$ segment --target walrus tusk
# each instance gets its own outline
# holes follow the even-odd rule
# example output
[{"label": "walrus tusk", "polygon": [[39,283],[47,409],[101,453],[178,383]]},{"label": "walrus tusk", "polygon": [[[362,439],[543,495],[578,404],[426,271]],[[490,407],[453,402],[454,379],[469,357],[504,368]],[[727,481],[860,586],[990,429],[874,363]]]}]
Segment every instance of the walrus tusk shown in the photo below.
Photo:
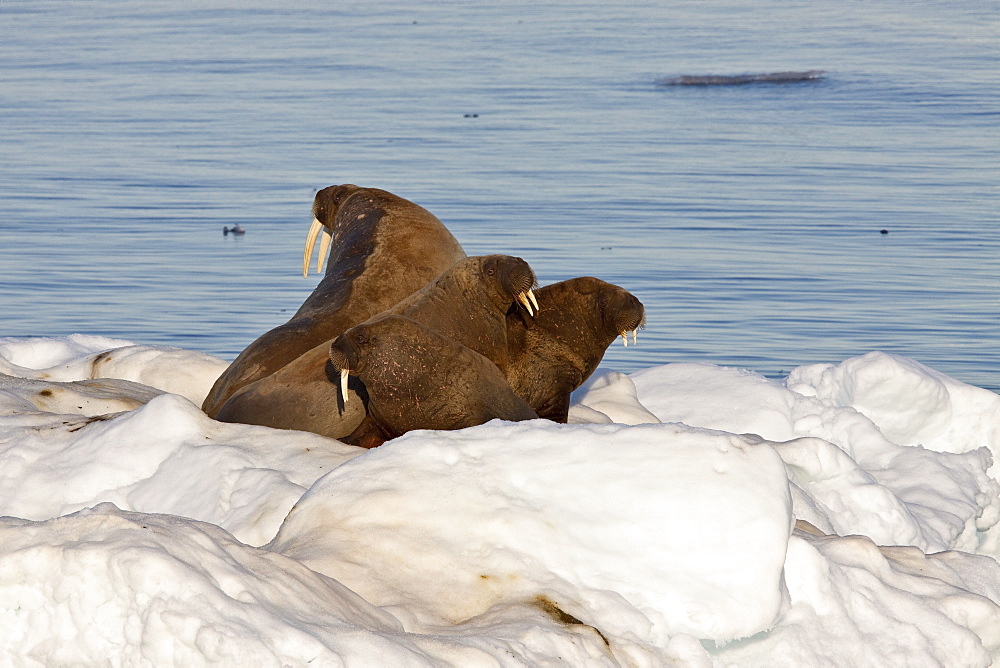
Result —
[{"label": "walrus tusk", "polygon": [[344,403],[346,404],[348,400],[348,383],[349,369],[342,369],[340,373],[340,387],[343,398]]},{"label": "walrus tusk", "polygon": [[[536,307],[537,310],[537,301],[534,300],[534,296],[530,289],[526,292],[522,292],[517,295],[517,299],[527,310],[530,316],[534,317],[534,312],[532,309],[532,301],[535,301]],[[531,298],[529,301],[529,294]]]},{"label": "walrus tusk", "polygon": [[536,312],[538,312],[539,308],[537,300],[532,290],[530,288],[527,292],[527,295],[533,304]]},{"label": "walrus tusk", "polygon": [[632,332],[632,341],[633,345],[637,345],[637,329],[633,329]]},{"label": "walrus tusk", "polygon": [[326,259],[328,254],[332,239],[332,235],[324,227],[320,241],[320,245],[319,254],[317,258],[317,273],[322,274]]},{"label": "walrus tusk", "polygon": [[627,333],[624,329],[620,333],[621,336],[623,341],[623,345],[626,347],[628,346],[628,342]]},{"label": "walrus tusk", "polygon": [[322,230],[324,229],[324,225],[315,217],[307,234],[304,250],[303,261],[303,277],[306,278],[308,277],[309,266],[317,238]]}]

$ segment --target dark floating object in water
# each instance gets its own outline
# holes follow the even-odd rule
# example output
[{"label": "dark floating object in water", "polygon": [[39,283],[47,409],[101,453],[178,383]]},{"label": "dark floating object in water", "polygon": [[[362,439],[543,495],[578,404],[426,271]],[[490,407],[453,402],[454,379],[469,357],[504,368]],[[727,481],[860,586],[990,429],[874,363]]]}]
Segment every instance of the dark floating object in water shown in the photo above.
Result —
[{"label": "dark floating object in water", "polygon": [[245,229],[238,224],[231,228],[225,226],[223,231],[225,236],[231,233],[235,235],[241,235],[245,234]]},{"label": "dark floating object in water", "polygon": [[467,113],[463,115],[466,118],[478,118],[479,114],[477,113]]},{"label": "dark floating object in water", "polygon": [[879,234],[886,235],[890,232],[886,229],[881,229]]},{"label": "dark floating object in water", "polygon": [[810,70],[808,71],[792,71],[758,74],[724,75],[685,75],[662,78],[656,81],[658,85],[669,86],[679,85],[710,86],[740,85],[756,83],[790,83],[819,80],[823,78],[824,70]]}]

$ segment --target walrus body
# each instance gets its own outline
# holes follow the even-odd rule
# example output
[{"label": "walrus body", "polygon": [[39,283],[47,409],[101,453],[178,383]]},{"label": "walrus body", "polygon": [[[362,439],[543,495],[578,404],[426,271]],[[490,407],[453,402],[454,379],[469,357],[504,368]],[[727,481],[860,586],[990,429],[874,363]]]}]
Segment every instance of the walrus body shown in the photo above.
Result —
[{"label": "walrus body", "polygon": [[478,425],[496,418],[515,421],[536,418],[536,414],[526,402],[515,394],[496,365],[483,356],[411,319],[395,314],[385,314],[348,330],[336,338],[330,346],[330,360],[334,369],[346,371],[362,381],[368,393],[367,417],[354,432],[341,441],[370,448],[415,429],[458,429]]},{"label": "walrus body", "polygon": [[[412,319],[438,334],[485,356],[499,366],[506,363],[508,348],[506,333],[506,315],[519,298],[530,306],[529,292],[536,282],[532,269],[521,259],[503,255],[491,255],[463,259],[425,286],[386,311]],[[332,375],[329,359],[331,337],[275,372],[238,390],[217,412],[216,420],[264,425],[278,428],[304,430],[339,439],[349,436],[364,420],[367,397],[363,384],[355,379],[347,390],[349,400],[345,403],[338,389],[337,378]]]},{"label": "walrus body", "polygon": [[434,281],[403,300],[387,312],[413,319],[431,330],[484,356],[502,369],[506,366],[509,351],[506,316],[512,309],[523,313],[518,302],[527,310],[531,309],[532,290],[536,284],[535,275],[527,263],[520,258],[503,255],[472,256],[458,262]]},{"label": "walrus body", "polygon": [[339,379],[334,374],[329,361],[329,341],[325,341],[270,375],[253,382],[237,390],[218,410],[215,419],[224,422],[262,425],[275,428],[307,431],[332,438],[341,439],[349,435],[360,425],[366,414],[367,393],[359,380],[351,379],[347,403],[341,396],[338,387]]},{"label": "walrus body", "polygon": [[[435,216],[419,205],[385,191],[349,185],[329,186],[316,194],[313,207],[314,218],[332,237],[329,261],[324,278],[287,323],[269,331],[250,344],[220,377],[203,403],[203,411],[215,418],[225,402],[241,388],[272,374],[313,348],[328,341],[349,328],[391,307],[435,278],[465,256],[459,243]],[[244,418],[248,412],[230,410]]]},{"label": "walrus body", "polygon": [[638,299],[622,288],[593,277],[580,277],[546,286],[537,290],[541,308],[534,318],[525,318],[522,314],[512,312],[507,318],[507,331],[510,353],[505,375],[512,389],[534,409],[539,417],[566,423],[571,392],[588,379],[600,362],[606,350],[618,336],[624,337],[644,325],[644,307]]}]

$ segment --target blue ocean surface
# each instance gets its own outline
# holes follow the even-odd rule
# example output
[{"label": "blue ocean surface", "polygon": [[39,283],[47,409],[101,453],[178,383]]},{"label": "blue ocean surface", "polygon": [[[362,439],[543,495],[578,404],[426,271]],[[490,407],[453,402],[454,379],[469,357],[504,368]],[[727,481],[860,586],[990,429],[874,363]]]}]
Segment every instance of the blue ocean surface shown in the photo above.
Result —
[{"label": "blue ocean surface", "polygon": [[[301,277],[302,248],[315,190],[338,182],[383,188],[422,204],[445,222],[470,254],[506,253],[526,258],[544,284],[583,274],[627,287],[647,305],[647,324],[636,347],[612,346],[604,363],[623,372],[680,360],[739,366],[778,378],[802,363],[835,362],[876,349],[905,355],[964,381],[998,391],[1000,379],[1000,4],[975,0],[895,3],[819,0],[812,2],[466,2],[297,3],[292,9],[265,3],[4,0],[0,16],[0,336],[46,336],[83,332],[195,349],[230,359],[258,335],[288,319],[319,279]],[[722,86],[669,86],[661,81],[682,75],[731,74],[823,70],[819,80]],[[222,235],[236,223],[247,229],[244,236]]]}]

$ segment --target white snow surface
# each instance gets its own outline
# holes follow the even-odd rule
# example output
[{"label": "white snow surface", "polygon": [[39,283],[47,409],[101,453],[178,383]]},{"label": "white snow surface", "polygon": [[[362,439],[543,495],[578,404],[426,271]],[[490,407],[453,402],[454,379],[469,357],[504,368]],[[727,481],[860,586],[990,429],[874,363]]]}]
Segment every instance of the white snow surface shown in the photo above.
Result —
[{"label": "white snow surface", "polygon": [[909,359],[875,352],[833,364],[804,365],[780,382],[740,369],[679,362],[626,375],[604,368],[574,394],[569,423],[496,421],[457,432],[414,431],[369,452],[313,434],[215,422],[197,407],[227,362],[200,353],[92,336],[0,340],[0,666],[112,665],[121,666],[273,665],[278,666],[886,666],[987,666],[1000,658],[1000,466],[1000,395],[952,379]]}]

